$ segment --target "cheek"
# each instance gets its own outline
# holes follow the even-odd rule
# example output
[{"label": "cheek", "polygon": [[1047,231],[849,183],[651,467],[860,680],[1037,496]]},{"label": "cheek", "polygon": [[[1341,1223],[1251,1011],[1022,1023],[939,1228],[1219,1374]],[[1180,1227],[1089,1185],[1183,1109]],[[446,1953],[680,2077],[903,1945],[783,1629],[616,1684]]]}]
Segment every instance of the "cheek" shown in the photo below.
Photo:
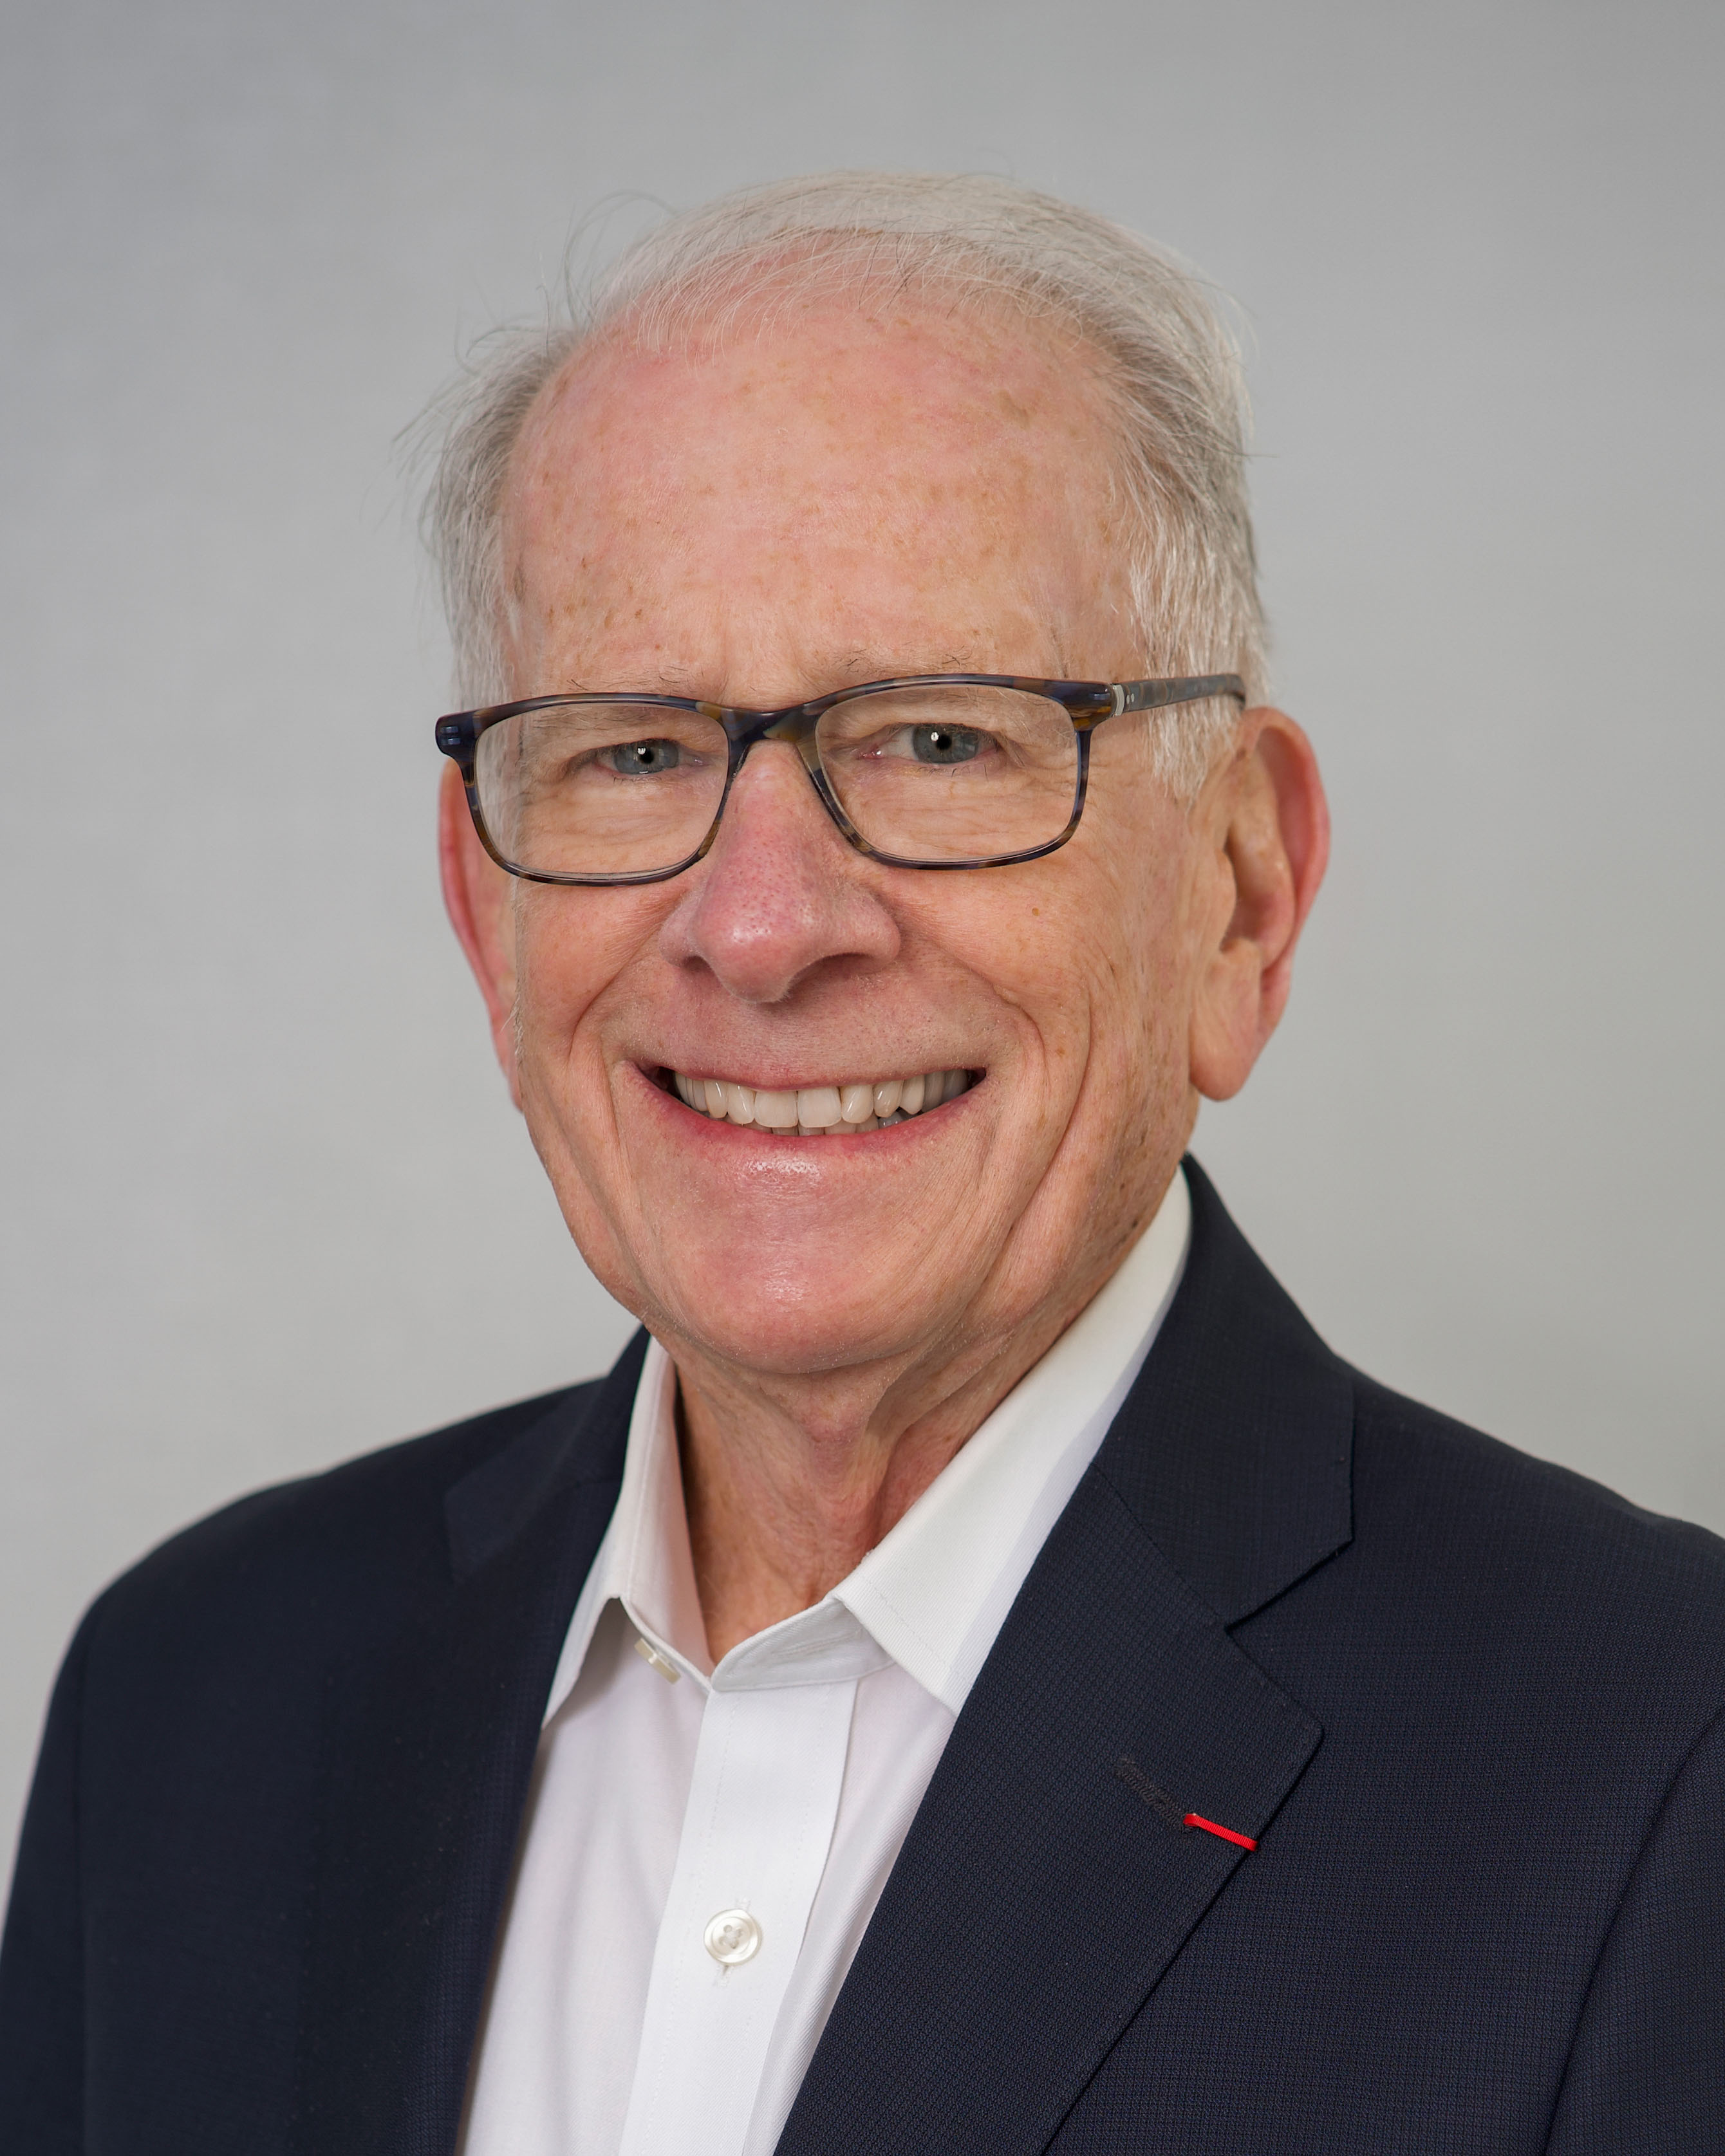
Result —
[{"label": "cheek", "polygon": [[1052,1005],[1081,1036],[1082,1069],[1073,1075],[1088,1098],[1083,1120],[1125,1129],[1141,1113],[1184,1101],[1193,975],[1189,880],[1180,831],[1146,830],[1141,825],[1092,846],[1086,868],[1057,910],[1048,967]]},{"label": "cheek", "polygon": [[1097,847],[1078,840],[1041,864],[950,880],[927,932],[1020,1019],[1026,1077],[1040,1066],[1042,1082],[1069,1101],[1104,1072],[1114,1087],[1142,1086],[1147,1058],[1160,1067],[1183,1021],[1177,1015],[1185,976],[1178,867],[1166,848],[1149,848],[1139,834],[1133,845]]},{"label": "cheek", "polygon": [[516,914],[516,1023],[526,1082],[536,1091],[556,1088],[556,1073],[572,1064],[600,1058],[598,1014],[620,992],[632,959],[652,937],[665,901],[646,896],[656,886],[637,891],[587,891],[520,884]]}]

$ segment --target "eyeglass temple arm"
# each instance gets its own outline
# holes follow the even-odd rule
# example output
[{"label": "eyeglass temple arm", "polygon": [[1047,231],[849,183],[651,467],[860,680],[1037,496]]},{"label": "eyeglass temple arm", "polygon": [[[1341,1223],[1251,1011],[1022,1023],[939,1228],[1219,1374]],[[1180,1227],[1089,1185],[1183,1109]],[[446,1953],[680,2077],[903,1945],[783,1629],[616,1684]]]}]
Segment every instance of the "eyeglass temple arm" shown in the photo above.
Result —
[{"label": "eyeglass temple arm", "polygon": [[1201,701],[1220,696],[1230,696],[1244,705],[1248,701],[1243,678],[1232,673],[1189,678],[1145,680],[1112,684],[1113,708],[1109,716]]}]

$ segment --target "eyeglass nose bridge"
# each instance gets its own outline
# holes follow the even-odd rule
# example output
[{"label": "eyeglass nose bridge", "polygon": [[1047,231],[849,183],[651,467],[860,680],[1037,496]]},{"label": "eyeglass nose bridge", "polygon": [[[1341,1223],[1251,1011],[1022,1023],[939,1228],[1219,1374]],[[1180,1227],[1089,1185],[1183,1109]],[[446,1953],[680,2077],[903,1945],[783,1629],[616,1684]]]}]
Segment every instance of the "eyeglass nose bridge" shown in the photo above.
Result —
[{"label": "eyeglass nose bridge", "polygon": [[814,746],[821,711],[805,706],[768,709],[742,709],[702,702],[696,708],[723,726],[731,742],[732,766],[738,765],[757,742],[766,740],[783,742],[798,747],[805,762],[813,765],[819,758]]},{"label": "eyeglass nose bridge", "polygon": [[712,822],[694,859],[704,859],[715,844],[733,788],[751,750],[762,741],[778,742],[797,749],[808,777],[827,814],[850,846],[866,856],[875,857],[878,852],[855,827],[834,789],[819,757],[818,727],[825,706],[800,706],[768,710],[744,710],[704,703],[697,707],[725,726],[730,746],[726,783]]}]

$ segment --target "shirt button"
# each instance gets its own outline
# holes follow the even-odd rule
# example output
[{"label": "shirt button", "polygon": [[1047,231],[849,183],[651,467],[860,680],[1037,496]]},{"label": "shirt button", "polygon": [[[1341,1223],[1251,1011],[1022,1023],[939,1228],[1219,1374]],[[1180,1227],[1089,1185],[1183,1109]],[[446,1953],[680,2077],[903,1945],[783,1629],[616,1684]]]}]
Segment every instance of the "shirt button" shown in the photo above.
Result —
[{"label": "shirt button", "polygon": [[762,1927],[754,1917],[744,1910],[738,1908],[722,1911],[711,1918],[705,1929],[704,1940],[707,1952],[723,1966],[734,1967],[749,1961],[759,1949],[762,1938]]}]

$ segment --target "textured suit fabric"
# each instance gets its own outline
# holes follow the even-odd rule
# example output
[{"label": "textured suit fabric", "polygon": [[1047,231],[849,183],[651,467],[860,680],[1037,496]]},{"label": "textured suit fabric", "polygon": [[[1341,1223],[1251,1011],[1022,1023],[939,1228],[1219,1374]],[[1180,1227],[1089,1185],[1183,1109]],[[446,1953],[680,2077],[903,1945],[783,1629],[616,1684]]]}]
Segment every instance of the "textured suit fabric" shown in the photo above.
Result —
[{"label": "textured suit fabric", "polygon": [[[1194,1240],[1184,1281],[1139,1381],[1034,1566],[956,1726],[784,2128],[783,2156],[1432,2152],[1584,2156],[1725,2148],[1725,1547],[1388,1394],[1331,1357],[1258,1263],[1193,1163]],[[97,1602],[70,1650],[49,1717],[0,1959],[0,2145],[20,2156],[449,2152],[549,1679],[573,1603],[614,1502],[640,1342],[603,1382],[496,1414],[231,1508],[159,1550]],[[1192,1811],[1258,1840],[1250,1852],[1180,1822]]]}]

